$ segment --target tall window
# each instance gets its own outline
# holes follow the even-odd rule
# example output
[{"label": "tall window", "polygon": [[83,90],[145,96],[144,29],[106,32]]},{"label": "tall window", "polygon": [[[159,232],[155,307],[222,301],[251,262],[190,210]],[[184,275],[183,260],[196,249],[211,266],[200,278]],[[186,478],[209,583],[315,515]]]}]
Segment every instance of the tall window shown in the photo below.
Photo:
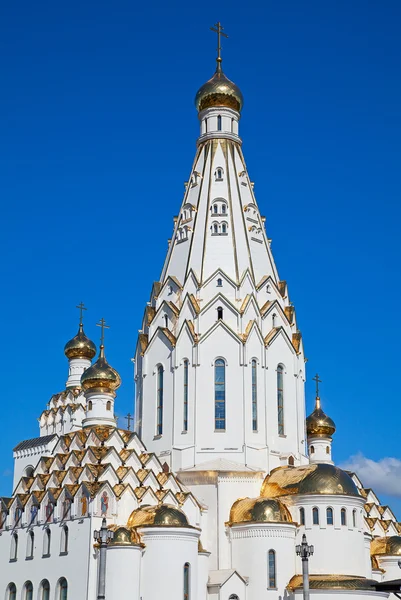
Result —
[{"label": "tall window", "polygon": [[215,430],[225,430],[226,426],[225,407],[225,362],[221,359],[217,359],[215,362]]},{"label": "tall window", "polygon": [[284,369],[282,365],[278,365],[277,370],[277,395],[278,417],[278,431],[279,435],[284,435],[284,383],[283,379]]},{"label": "tall window", "polygon": [[221,131],[222,127],[222,119],[221,115],[218,115],[217,120],[217,130],[220,131]]},{"label": "tall window", "polygon": [[214,224],[213,229],[214,233],[217,234],[218,232],[218,225],[216,224]]},{"label": "tall window", "polygon": [[163,431],[163,367],[159,366],[157,370],[157,435],[162,435]]},{"label": "tall window", "polygon": [[15,561],[17,560],[18,552],[18,534],[14,533],[11,539],[10,559],[10,560]]},{"label": "tall window", "polygon": [[223,279],[219,278],[217,280],[217,287],[222,287],[222,280]]},{"label": "tall window", "polygon": [[332,525],[334,524],[333,515],[333,509],[330,507],[329,506],[326,510],[326,517],[327,525]]},{"label": "tall window", "polygon": [[347,524],[347,519],[346,510],[347,509],[343,508],[341,510],[341,524],[342,526],[346,526]]},{"label": "tall window", "polygon": [[227,233],[227,226],[224,222],[222,225],[222,232],[223,234]]},{"label": "tall window", "polygon": [[305,511],[303,507],[301,507],[299,511],[300,523],[301,525],[305,525]]},{"label": "tall window", "polygon": [[17,592],[16,587],[14,583],[10,583],[8,586],[7,591],[7,597],[6,595],[7,600],[16,600],[17,594]]},{"label": "tall window", "polygon": [[58,595],[56,596],[56,600],[67,600],[68,588],[67,580],[65,578],[61,578],[58,583]]},{"label": "tall window", "polygon": [[107,401],[106,406],[106,410],[109,410],[110,412],[111,408],[111,401]]},{"label": "tall window", "polygon": [[312,511],[313,523],[315,525],[319,525],[319,511],[317,507],[314,507]]},{"label": "tall window", "polygon": [[51,537],[51,533],[49,528],[44,531],[43,538],[43,556],[45,557],[50,556]]},{"label": "tall window", "polygon": [[315,453],[315,449],[313,445],[311,445],[310,448],[310,454],[314,454]]},{"label": "tall window", "polygon": [[224,204],[222,204],[221,211],[224,215],[226,212],[226,205]]},{"label": "tall window", "polygon": [[218,206],[216,203],[213,208],[215,214],[219,213],[218,212]]},{"label": "tall window", "polygon": [[357,527],[356,520],[357,513],[355,508],[352,513],[353,519],[353,527],[355,528]]},{"label": "tall window", "polygon": [[224,319],[223,318],[223,309],[222,307],[218,307],[217,310],[217,316],[218,320]]},{"label": "tall window", "polygon": [[24,588],[24,593],[23,600],[33,600],[33,587],[32,582],[29,581],[25,583]]},{"label": "tall window", "polygon": [[183,397],[184,395],[183,402],[183,431],[188,431],[188,377],[189,361],[185,359],[184,364],[184,368]]},{"label": "tall window", "polygon": [[88,411],[91,411],[93,408],[93,404],[91,400],[89,401],[88,402]]},{"label": "tall window", "polygon": [[276,588],[276,558],[275,551],[273,550],[269,550],[268,555],[268,587],[271,588]]},{"label": "tall window", "polygon": [[253,358],[252,363],[252,430],[256,432],[258,427],[257,418],[257,361]]},{"label": "tall window", "polygon": [[41,584],[41,586],[39,600],[50,600],[50,585],[48,581],[49,580],[43,580]]},{"label": "tall window", "polygon": [[61,534],[61,542],[60,553],[63,554],[67,554],[68,552],[68,545],[69,531],[68,526],[65,525],[62,529]]},{"label": "tall window", "polygon": [[34,532],[30,531],[27,536],[27,547],[26,558],[29,559],[33,558],[34,548]]},{"label": "tall window", "polygon": [[189,563],[185,563],[184,568],[184,592],[183,596],[184,600],[190,600],[190,565]]}]

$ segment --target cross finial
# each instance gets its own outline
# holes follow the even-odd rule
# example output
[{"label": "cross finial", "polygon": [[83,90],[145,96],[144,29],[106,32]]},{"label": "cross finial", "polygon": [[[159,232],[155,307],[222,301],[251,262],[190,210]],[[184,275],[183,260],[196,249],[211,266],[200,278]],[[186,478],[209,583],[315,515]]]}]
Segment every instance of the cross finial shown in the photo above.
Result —
[{"label": "cross finial", "polygon": [[319,377],[319,376],[317,373],[314,378],[312,380],[316,382],[316,398],[319,398],[319,383],[323,382],[322,381]]},{"label": "cross finial", "polygon": [[106,326],[106,322],[104,318],[101,318],[97,324],[95,325],[101,327],[101,339],[100,337],[101,343],[101,347],[104,347],[104,329],[106,329],[110,328],[107,324]]},{"label": "cross finial", "polygon": [[81,300],[81,303],[75,307],[78,308],[80,311],[80,322],[79,324],[81,328],[83,325],[83,311],[86,311],[87,309],[84,305],[84,304]]},{"label": "cross finial", "polygon": [[227,34],[223,33],[223,28],[220,22],[217,22],[214,26],[210,28],[213,31],[217,33],[217,39],[218,43],[217,48],[217,69],[221,71],[221,64],[222,60],[221,55],[221,36],[228,38]]},{"label": "cross finial", "polygon": [[127,421],[127,430],[130,430],[130,425],[132,420],[133,422],[133,418],[129,412],[125,418]]}]

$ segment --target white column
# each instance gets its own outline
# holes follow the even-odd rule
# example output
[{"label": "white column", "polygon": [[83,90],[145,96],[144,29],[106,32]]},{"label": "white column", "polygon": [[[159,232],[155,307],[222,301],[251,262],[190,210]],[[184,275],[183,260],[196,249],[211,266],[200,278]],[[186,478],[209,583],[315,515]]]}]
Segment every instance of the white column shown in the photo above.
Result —
[{"label": "white column", "polygon": [[124,546],[122,545],[109,545],[107,549],[106,578],[106,599],[109,600],[128,598],[131,600],[139,600],[140,596],[140,573],[142,550],[141,546],[135,545]]},{"label": "white column", "polygon": [[86,358],[73,358],[69,360],[69,371],[68,378],[66,382],[66,388],[82,387],[80,381],[83,373],[87,368],[91,366],[91,361]]},{"label": "white column", "polygon": [[101,425],[109,425],[115,427],[117,423],[117,421],[114,416],[114,404],[115,394],[112,392],[108,392],[97,390],[88,391],[84,394],[87,402],[86,411],[86,417],[82,422],[82,427],[87,427]]},{"label": "white column", "polygon": [[309,453],[310,463],[326,463],[333,464],[332,456],[331,454],[332,438],[328,436],[327,437],[319,436],[309,436],[308,439],[308,449]]}]

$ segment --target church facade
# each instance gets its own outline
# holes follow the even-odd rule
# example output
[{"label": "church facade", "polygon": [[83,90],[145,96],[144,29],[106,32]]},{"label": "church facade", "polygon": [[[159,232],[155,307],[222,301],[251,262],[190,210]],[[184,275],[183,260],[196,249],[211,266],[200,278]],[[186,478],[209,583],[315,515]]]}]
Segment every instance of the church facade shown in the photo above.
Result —
[{"label": "church facade", "polygon": [[19,443],[14,449],[14,488],[11,496],[0,498],[0,597],[9,600],[157,600],[248,600],[298,598],[303,594],[302,564],[296,550],[304,535],[315,550],[309,561],[311,595],[318,600],[329,600],[335,593],[346,600],[389,596],[375,588],[375,583],[398,578],[401,553],[401,525],[389,507],[382,505],[372,489],[365,489],[357,474],[345,472],[333,464],[332,445],[336,425],[322,410],[317,383],[315,410],[305,418],[305,363],[302,337],[286,281],[280,279],[242,152],[240,121],[243,99],[240,89],[224,75],[219,50],[216,72],[198,91],[195,101],[201,127],[196,154],[160,277],[153,285],[138,338],[135,359],[136,406],[135,431],[118,427],[113,408],[121,381],[118,372],[108,364],[104,344],[104,320],[100,349],[84,334],[82,310],[78,333],[64,346],[70,369],[64,390],[54,395],[39,420],[39,437]]}]

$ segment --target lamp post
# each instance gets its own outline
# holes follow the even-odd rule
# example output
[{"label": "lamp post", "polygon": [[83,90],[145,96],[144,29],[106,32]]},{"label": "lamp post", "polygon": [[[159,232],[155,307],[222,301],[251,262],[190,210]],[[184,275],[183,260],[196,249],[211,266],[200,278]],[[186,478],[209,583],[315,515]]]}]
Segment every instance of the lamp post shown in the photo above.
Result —
[{"label": "lamp post", "polygon": [[107,545],[109,541],[113,540],[114,536],[114,532],[107,530],[107,522],[105,518],[103,518],[102,523],[100,530],[94,530],[94,537],[95,541],[99,544],[100,548],[99,555],[99,560],[97,594],[97,600],[105,600],[106,569],[106,559]]},{"label": "lamp post", "polygon": [[314,551],[314,546],[307,544],[306,536],[307,535],[303,534],[302,539],[302,543],[296,546],[296,554],[301,557],[302,561],[303,592],[303,600],[309,600],[309,568],[308,566],[309,556],[313,555]]}]

